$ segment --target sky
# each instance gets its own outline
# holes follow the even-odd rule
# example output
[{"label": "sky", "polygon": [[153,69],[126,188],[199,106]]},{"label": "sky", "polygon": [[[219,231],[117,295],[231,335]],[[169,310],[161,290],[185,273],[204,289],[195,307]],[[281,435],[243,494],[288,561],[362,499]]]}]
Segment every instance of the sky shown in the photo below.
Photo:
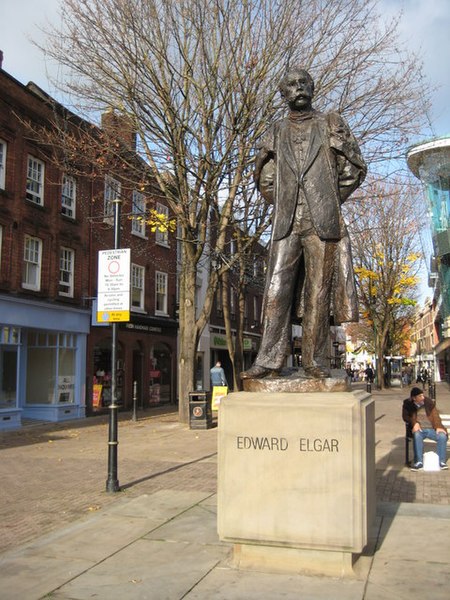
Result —
[{"label": "sky", "polygon": [[[450,0],[380,0],[380,11],[388,17],[403,10],[400,25],[401,39],[406,48],[420,53],[431,85],[438,88],[432,95],[433,104],[430,115],[434,134],[438,136],[450,134],[450,69],[448,65],[450,58]],[[58,12],[59,0],[0,0],[0,49],[4,52],[3,69],[24,84],[31,80],[52,95],[53,90],[47,79],[47,73],[49,69],[55,74],[55,66],[46,62],[38,50],[30,43],[30,38],[37,39],[42,38],[39,28],[45,25],[46,20],[57,25],[59,20]]]},{"label": "sky", "polygon": [[[379,0],[380,11],[387,18],[397,15],[402,11],[399,27],[400,42],[403,48],[418,53],[424,64],[424,72],[432,89],[432,105],[429,115],[431,130],[426,133],[426,137],[450,135],[450,0]],[[24,84],[33,81],[49,94],[58,97],[48,79],[48,73],[57,74],[55,65],[45,60],[40,51],[31,43],[30,39],[43,40],[40,29],[48,22],[57,26],[60,18],[58,12],[60,0],[0,0],[0,48],[3,52],[3,69]],[[425,285],[426,274],[424,274],[421,295],[424,299],[432,291]],[[417,138],[416,142],[421,141],[421,137]]]},{"label": "sky", "polygon": [[[380,0],[380,11],[388,18],[403,11],[399,28],[402,44],[406,48],[419,53],[424,63],[424,70],[432,86],[437,88],[432,95],[432,108],[430,114],[433,134],[439,136],[450,134],[450,69],[448,65],[450,57],[450,0]],[[39,28],[45,26],[46,21],[57,25],[59,20],[58,11],[60,0],[0,0],[0,49],[4,52],[3,69],[24,84],[32,80],[51,95],[53,91],[47,77],[48,72],[56,73],[55,66],[44,59],[39,50],[32,45],[30,39],[43,39]]]}]

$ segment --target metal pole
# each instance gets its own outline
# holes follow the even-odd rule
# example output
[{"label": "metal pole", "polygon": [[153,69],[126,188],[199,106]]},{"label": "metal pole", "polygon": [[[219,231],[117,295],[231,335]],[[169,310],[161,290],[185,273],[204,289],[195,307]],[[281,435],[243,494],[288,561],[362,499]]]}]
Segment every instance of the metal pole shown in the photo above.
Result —
[{"label": "metal pole", "polygon": [[[111,399],[109,421],[108,454],[108,477],[106,483],[106,492],[115,492],[119,491],[118,470],[118,415],[117,390],[117,323],[113,321],[112,325],[111,372],[111,389],[112,395]],[[116,198],[113,202],[114,212],[114,249],[120,248],[120,224],[121,200]]]},{"label": "metal pole", "polygon": [[137,421],[137,381],[133,381],[133,406],[132,421]]}]

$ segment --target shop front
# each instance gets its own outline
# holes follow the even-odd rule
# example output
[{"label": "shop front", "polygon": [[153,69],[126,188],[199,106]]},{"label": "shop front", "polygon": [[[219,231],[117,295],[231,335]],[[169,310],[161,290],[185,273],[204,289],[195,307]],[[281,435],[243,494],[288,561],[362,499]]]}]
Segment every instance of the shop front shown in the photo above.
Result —
[{"label": "shop front", "polygon": [[[232,389],[233,383],[233,368],[230,356],[228,350],[227,342],[225,334],[214,332],[210,332],[210,347],[211,353],[210,364],[210,368],[214,366],[218,360],[220,361],[225,373],[229,387]],[[243,342],[243,357],[244,359],[243,370],[248,369],[253,363],[256,357],[259,347],[260,339],[260,335],[244,335]]]},{"label": "shop front", "polygon": [[0,429],[19,428],[23,418],[56,422],[85,416],[85,386],[86,342],[91,317],[88,311],[24,299],[0,296]]},{"label": "shop front", "polygon": [[[166,320],[132,315],[130,322],[120,324],[118,331],[117,362],[116,369],[117,378],[116,383],[117,403],[122,409],[131,410],[134,404],[138,410],[164,404],[176,404],[177,367],[176,363],[177,321],[169,319]],[[93,327],[89,338],[88,355],[88,379],[90,391],[88,397],[88,407],[91,414],[106,411],[111,401],[111,327]]]}]

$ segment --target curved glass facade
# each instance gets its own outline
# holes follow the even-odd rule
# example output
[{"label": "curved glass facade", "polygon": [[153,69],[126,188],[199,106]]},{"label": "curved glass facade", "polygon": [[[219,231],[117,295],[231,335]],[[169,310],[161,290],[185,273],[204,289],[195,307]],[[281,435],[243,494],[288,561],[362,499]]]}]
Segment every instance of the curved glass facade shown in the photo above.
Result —
[{"label": "curved glass facade", "polygon": [[419,144],[410,149],[407,156],[408,166],[415,176],[421,180],[425,188],[426,197],[431,217],[431,224],[433,245],[439,277],[441,296],[441,313],[445,320],[450,314],[450,137],[448,136]]}]

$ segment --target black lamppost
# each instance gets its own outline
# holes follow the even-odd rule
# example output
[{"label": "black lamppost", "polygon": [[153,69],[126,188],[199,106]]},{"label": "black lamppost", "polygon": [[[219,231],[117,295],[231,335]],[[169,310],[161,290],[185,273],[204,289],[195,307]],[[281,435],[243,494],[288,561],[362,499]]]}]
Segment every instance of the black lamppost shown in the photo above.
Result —
[{"label": "black lamppost", "polygon": [[[116,492],[120,489],[117,475],[118,471],[118,414],[117,389],[117,322],[112,322],[111,373],[111,398],[109,420],[108,453],[108,477],[106,483],[106,492]],[[121,203],[122,202],[120,198],[113,199],[114,221],[114,249],[120,249],[120,225]]]}]

